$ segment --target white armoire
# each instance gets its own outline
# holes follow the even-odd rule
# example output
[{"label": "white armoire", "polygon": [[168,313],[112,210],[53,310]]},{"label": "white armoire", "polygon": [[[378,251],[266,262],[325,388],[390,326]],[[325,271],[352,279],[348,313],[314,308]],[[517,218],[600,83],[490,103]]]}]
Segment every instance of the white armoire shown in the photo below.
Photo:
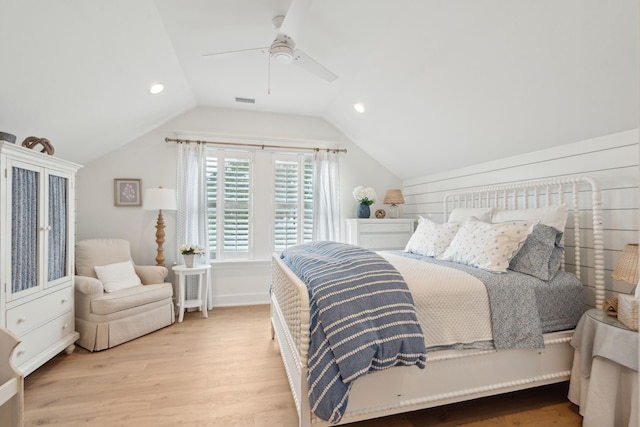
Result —
[{"label": "white armoire", "polygon": [[0,304],[0,325],[14,333],[21,340],[13,354],[13,364],[26,376],[63,350],[70,354],[79,335],[74,328],[74,252],[75,174],[80,166],[37,151],[0,141],[0,277],[1,281]]}]

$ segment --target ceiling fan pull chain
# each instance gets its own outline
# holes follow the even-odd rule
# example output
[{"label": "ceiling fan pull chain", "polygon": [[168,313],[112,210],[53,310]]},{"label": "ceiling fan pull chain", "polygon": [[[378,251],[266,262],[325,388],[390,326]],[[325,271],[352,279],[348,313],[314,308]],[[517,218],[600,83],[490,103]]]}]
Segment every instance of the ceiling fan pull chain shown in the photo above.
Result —
[{"label": "ceiling fan pull chain", "polygon": [[271,55],[269,51],[268,60],[268,87],[267,94],[270,95],[270,88],[271,70]]}]

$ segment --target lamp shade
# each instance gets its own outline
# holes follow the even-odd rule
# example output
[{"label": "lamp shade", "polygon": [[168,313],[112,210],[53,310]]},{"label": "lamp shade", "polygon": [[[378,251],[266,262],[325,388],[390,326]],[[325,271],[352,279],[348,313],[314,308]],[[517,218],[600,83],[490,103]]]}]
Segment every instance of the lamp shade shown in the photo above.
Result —
[{"label": "lamp shade", "polygon": [[174,189],[158,188],[145,189],[143,208],[146,210],[176,210],[176,193]]},{"label": "lamp shade", "polygon": [[631,244],[627,244],[613,271],[612,276],[615,280],[622,280],[628,283],[634,284],[638,284],[638,244]]},{"label": "lamp shade", "polygon": [[384,198],[384,204],[396,205],[405,203],[402,193],[400,189],[390,189],[392,190],[387,190],[387,191]]}]

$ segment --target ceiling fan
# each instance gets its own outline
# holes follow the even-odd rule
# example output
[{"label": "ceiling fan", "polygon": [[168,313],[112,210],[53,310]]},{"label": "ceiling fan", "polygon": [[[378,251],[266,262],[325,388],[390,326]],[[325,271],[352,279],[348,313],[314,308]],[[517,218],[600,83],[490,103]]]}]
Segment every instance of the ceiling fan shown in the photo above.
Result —
[{"label": "ceiling fan", "polygon": [[311,0],[293,0],[285,16],[276,16],[271,20],[277,32],[276,36],[270,46],[212,53],[203,55],[204,57],[208,57],[254,51],[262,51],[269,54],[269,71],[271,60],[281,64],[293,64],[298,66],[329,82],[336,80],[339,77],[323,65],[296,47],[295,39],[298,29],[301,25],[311,5]]}]

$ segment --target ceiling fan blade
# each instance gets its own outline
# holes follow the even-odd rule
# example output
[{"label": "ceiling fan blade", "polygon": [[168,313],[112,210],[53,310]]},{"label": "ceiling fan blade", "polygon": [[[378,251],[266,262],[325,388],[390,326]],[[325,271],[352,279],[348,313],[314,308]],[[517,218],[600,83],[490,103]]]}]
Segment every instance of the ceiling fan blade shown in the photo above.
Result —
[{"label": "ceiling fan blade", "polygon": [[332,82],[338,78],[337,75],[302,51],[296,48],[293,63],[299,66],[321,78],[328,81],[328,82]]},{"label": "ceiling fan blade", "polygon": [[278,30],[278,34],[283,34],[288,36],[292,39],[296,41],[299,34],[299,30],[304,22],[311,7],[312,0],[292,0],[281,26]]},{"label": "ceiling fan blade", "polygon": [[215,56],[231,54],[244,52],[255,51],[262,50],[260,51],[268,52],[270,48],[268,47],[261,47],[257,48],[253,48],[228,51],[205,54],[201,55],[204,57],[211,57]]}]

